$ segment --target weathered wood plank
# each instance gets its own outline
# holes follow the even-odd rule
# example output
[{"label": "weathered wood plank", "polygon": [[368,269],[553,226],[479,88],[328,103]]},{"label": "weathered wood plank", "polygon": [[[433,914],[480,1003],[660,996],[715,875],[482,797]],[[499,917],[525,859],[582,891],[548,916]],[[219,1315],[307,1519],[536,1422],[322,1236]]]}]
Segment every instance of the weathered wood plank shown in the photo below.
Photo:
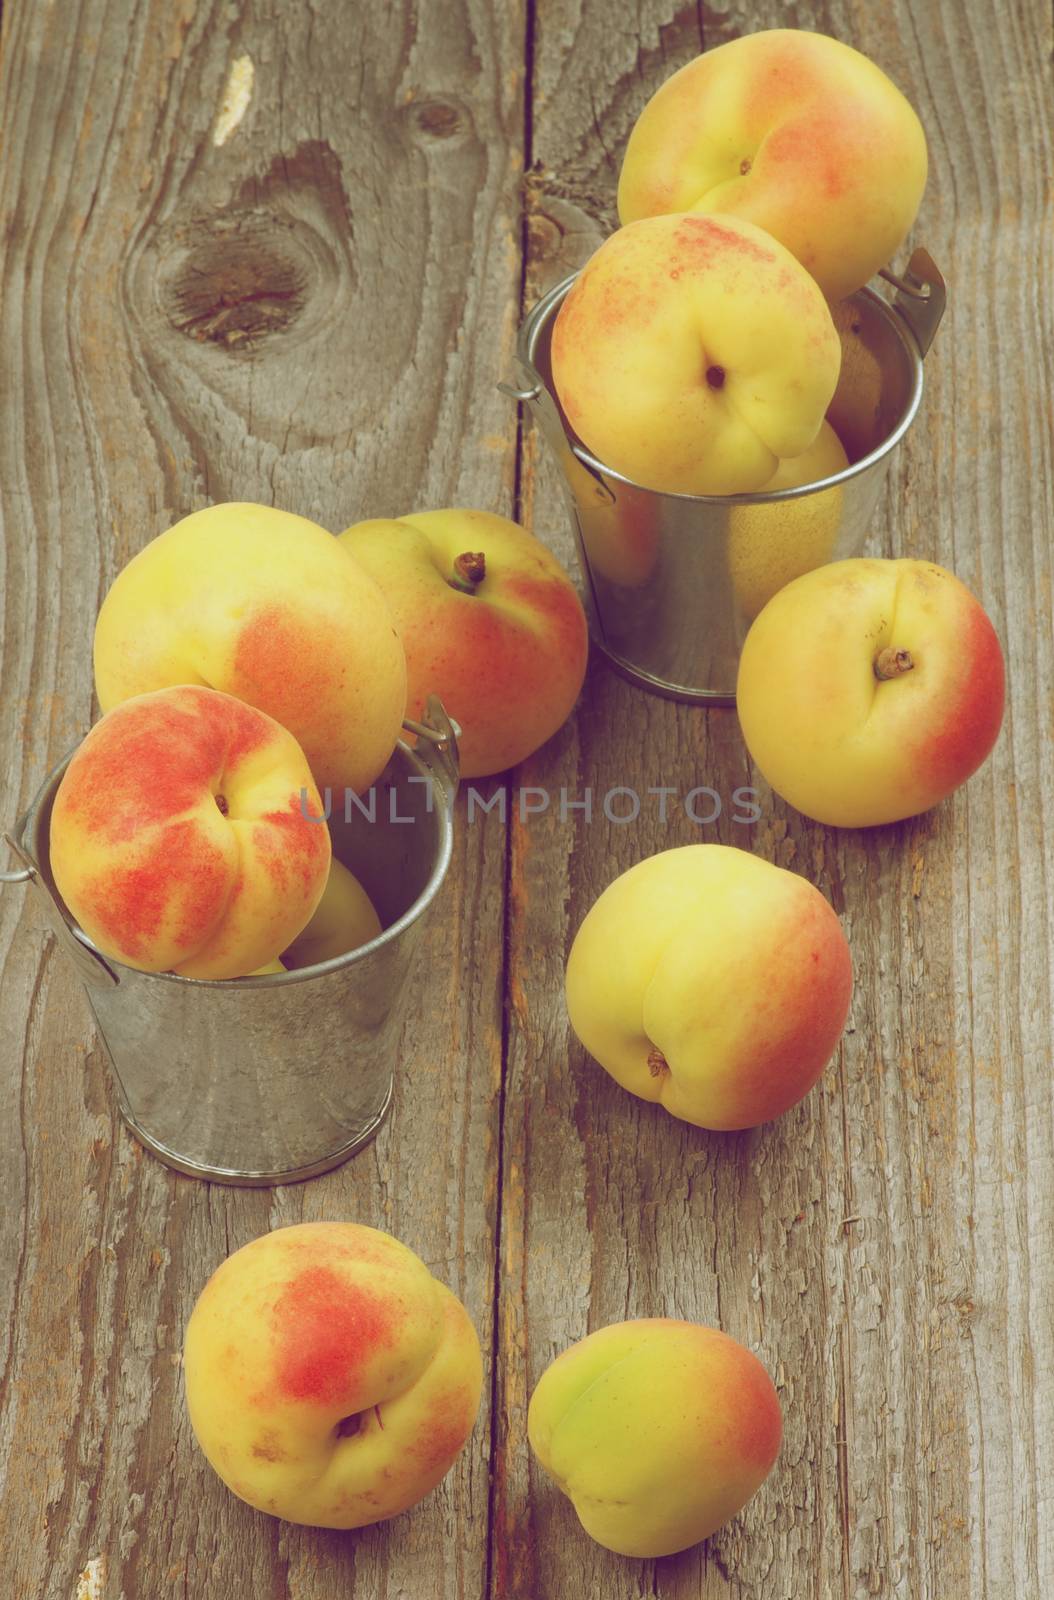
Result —
[{"label": "weathered wood plank", "polygon": [[[679,810],[662,826],[653,802],[632,827],[545,815],[513,828],[510,940],[511,1036],[504,1122],[496,1503],[497,1595],[850,1597],[1041,1597],[1054,1586],[1054,1521],[1050,1497],[1054,1346],[1049,1238],[1054,1197],[1051,1093],[1054,757],[1050,716],[1052,488],[1050,13],[1021,4],[997,31],[979,9],[755,4],[722,11],[646,4],[631,20],[592,3],[540,7],[534,39],[528,299],[583,260],[611,224],[618,156],[638,108],[667,73],[707,42],[786,22],[831,30],[884,64],[914,101],[930,134],[933,173],[917,231],[950,279],[949,315],[928,363],[924,414],[898,455],[872,541],[876,553],[930,556],[951,566],[984,597],[1009,651],[1012,704],[995,757],[961,795],[924,820],[863,835],[811,826],[760,786],[762,820],[752,829],[730,822],[731,794],[751,777],[732,712],[696,712],[640,695],[595,663],[575,728],[528,766],[522,781],[599,797],[614,784],[711,785],[726,801],[718,824],[696,829]],[[635,1103],[606,1079],[569,1036],[560,989],[565,950],[594,896],[624,867],[657,849],[701,838],[737,844],[804,873],[834,901],[852,942],[857,978],[850,1033],[818,1091],[779,1124],[749,1135],[705,1136]],[[714,1321],[758,1351],[778,1381],[785,1413],[785,1448],[774,1476],[745,1513],[704,1548],[656,1563],[623,1562],[594,1546],[528,1456],[525,1405],[542,1368],[566,1343],[611,1320],[658,1313]],[[538,532],[565,528],[553,473],[528,439],[525,502]]]},{"label": "weathered wood plank", "polygon": [[[942,558],[982,592],[1009,647],[1013,704],[1000,750],[963,796],[926,821],[866,837],[811,828],[766,794],[756,829],[646,814],[635,828],[550,815],[514,825],[492,1594],[727,1595],[1042,1596],[1054,1581],[1051,1234],[1051,617],[1050,21],[1020,5],[996,34],[974,4],[956,13],[760,7],[701,14],[707,42],[778,20],[825,26],[875,55],[911,93],[929,129],[935,169],[918,234],[949,274],[952,306],[929,365],[925,418],[898,458],[874,548]],[[522,24],[518,11],[370,14],[347,23],[187,4],[129,22],[129,7],[87,0],[77,12],[6,7],[4,22],[3,462],[2,816],[11,817],[91,716],[88,650],[97,600],[120,562],[173,517],[211,498],[271,498],[331,525],[414,502],[510,504],[512,420],[490,383],[508,361],[517,275],[515,204]],[[119,1133],[81,994],[19,890],[0,895],[0,1148],[9,1201],[0,1213],[2,1561],[28,1599],[71,1594],[82,1562],[106,1554],[108,1595],[257,1593],[467,1595],[483,1588],[488,1449],[485,1420],[454,1477],[415,1515],[357,1539],[279,1527],[226,1497],[192,1447],[179,1396],[179,1334],[200,1281],[224,1252],[276,1221],[345,1214],[393,1228],[460,1290],[488,1341],[501,1027],[497,965],[503,918],[501,830],[478,820],[463,836],[407,1024],[407,1056],[394,1121],[371,1152],[342,1173],[273,1196],[231,1193],[172,1178]],[[728,1140],[697,1135],[631,1105],[568,1040],[560,992],[564,951],[590,900],[617,871],[655,848],[700,837],[743,843],[812,877],[844,914],[858,963],[852,1032],[820,1091],[779,1127]],[[719,1322],[762,1352],[782,1387],[788,1438],[778,1473],[741,1520],[702,1551],[644,1567],[603,1556],[528,1463],[523,1424],[529,1388],[552,1353],[591,1325],[656,1310]],[[698,12],[649,10],[631,25],[592,5],[543,8],[534,36],[529,295],[582,259],[610,221],[618,151],[650,86],[699,47]],[[618,783],[712,784],[726,799],[751,776],[733,719],[647,701],[595,666],[578,721],[519,775],[577,800]],[[571,556],[553,478],[527,440],[524,503],[538,530]],[[224,145],[210,143],[230,64],[246,53],[257,67],[250,109]]]},{"label": "weathered wood plank", "polygon": [[[12,821],[50,765],[85,732],[92,714],[90,643],[96,604],[122,561],[178,516],[213,499],[269,500],[337,529],[363,516],[455,502],[511,509],[516,418],[492,385],[507,365],[516,316],[524,26],[520,8],[469,0],[437,8],[84,1],[75,6],[5,8],[2,136],[4,423],[0,447],[4,566],[0,817]],[[71,1596],[86,1561],[105,1558],[105,1600],[164,1594],[296,1597],[480,1594],[485,1575],[489,1452],[486,1414],[456,1471],[416,1515],[360,1536],[314,1534],[258,1516],[226,1494],[191,1443],[177,1361],[185,1319],[204,1279],[226,1252],[273,1224],[342,1215],[392,1229],[462,1295],[490,1351],[498,1098],[505,834],[496,817],[462,829],[449,885],[428,935],[407,1015],[394,1118],[372,1149],[338,1174],[275,1193],[228,1192],[168,1174],[120,1130],[82,993],[20,889],[0,894],[3,1209],[0,1215],[0,1475],[4,1496],[0,1565],[22,1600]],[[255,68],[251,99],[222,143],[217,119],[233,62],[247,55]]]}]

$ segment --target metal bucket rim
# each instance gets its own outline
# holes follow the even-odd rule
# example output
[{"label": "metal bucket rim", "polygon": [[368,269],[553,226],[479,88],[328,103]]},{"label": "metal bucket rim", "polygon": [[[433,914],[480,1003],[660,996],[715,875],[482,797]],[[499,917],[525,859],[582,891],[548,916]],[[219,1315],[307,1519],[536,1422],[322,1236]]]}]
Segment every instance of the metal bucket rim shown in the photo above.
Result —
[{"label": "metal bucket rim", "polygon": [[[132,967],[101,950],[77,924],[64,904],[46,881],[42,886],[50,894],[73,936],[90,954],[108,966],[142,979],[156,979],[200,989],[227,991],[234,987],[253,989],[276,988],[341,971],[380,949],[410,927],[436,899],[447,872],[453,853],[453,805],[445,799],[439,779],[415,751],[400,738],[393,749],[392,756],[399,754],[432,784],[432,811],[439,819],[438,849],[425,886],[404,914],[366,944],[322,963],[283,972],[224,979],[195,979],[172,972],[151,972]],[[55,791],[78,745],[47,774],[32,802],[16,825],[15,835],[40,880],[43,867],[33,848],[36,819]]]},{"label": "metal bucket rim", "polygon": [[[902,344],[912,368],[912,390],[903,414],[889,435],[870,453],[837,474],[806,484],[769,492],[756,491],[729,496],[699,495],[650,489],[607,465],[591,453],[569,431],[561,410],[559,414],[572,453],[593,475],[599,473],[644,495],[705,506],[728,506],[779,503],[809,496],[846,483],[885,458],[905,435],[918,412],[923,392],[923,358],[909,325],[893,303],[866,285],[847,298],[851,301],[863,296],[874,306]],[[518,359],[540,388],[549,390],[533,361],[539,337],[555,304],[564,298],[580,274],[577,270],[558,283],[534,306],[522,324],[517,343]]]}]

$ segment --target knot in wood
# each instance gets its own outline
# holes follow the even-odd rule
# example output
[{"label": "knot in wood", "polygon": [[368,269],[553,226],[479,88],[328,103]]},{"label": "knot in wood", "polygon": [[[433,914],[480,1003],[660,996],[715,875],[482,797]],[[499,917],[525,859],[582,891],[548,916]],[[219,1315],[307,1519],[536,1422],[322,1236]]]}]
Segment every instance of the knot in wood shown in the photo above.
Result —
[{"label": "knot in wood", "polygon": [[165,287],[165,309],[174,327],[192,339],[231,348],[251,344],[290,327],[304,306],[309,268],[297,249],[295,237],[286,230],[263,228],[256,223],[243,229],[214,231],[200,226],[177,270]]},{"label": "knot in wood", "polygon": [[414,123],[418,132],[429,140],[447,140],[462,132],[468,124],[468,118],[463,107],[455,100],[442,97],[432,97],[417,104],[414,110]]}]

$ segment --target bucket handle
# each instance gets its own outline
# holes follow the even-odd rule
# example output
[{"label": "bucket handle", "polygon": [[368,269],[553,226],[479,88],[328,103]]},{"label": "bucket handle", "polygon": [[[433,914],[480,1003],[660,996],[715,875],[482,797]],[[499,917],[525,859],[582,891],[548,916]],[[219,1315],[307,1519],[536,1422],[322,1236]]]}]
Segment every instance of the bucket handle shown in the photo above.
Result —
[{"label": "bucket handle", "polygon": [[[119,986],[120,978],[99,952],[76,936],[59,901],[41,875],[38,865],[17,840],[5,832],[2,837],[19,865],[9,870],[0,870],[0,885],[29,883],[38,895],[50,929],[69,956],[82,980],[89,986],[104,987]],[[408,721],[403,725],[418,736],[418,755],[436,784],[446,806],[453,807],[459,780],[458,739],[461,729],[448,716],[438,696],[431,696],[426,703],[424,722]],[[28,820],[27,815],[17,825],[18,836],[23,836]]]},{"label": "bucket handle", "polygon": [[501,380],[496,386],[499,391],[518,404],[524,404],[528,406],[559,460],[569,458],[592,479],[592,490],[599,504],[613,504],[615,496],[598,472],[574,451],[552,395],[532,367],[521,355],[517,358],[523,371],[532,381],[529,387],[519,387]]},{"label": "bucket handle", "polygon": [[[21,869],[0,871],[0,884],[7,883],[17,884],[29,881],[35,877],[35,870],[31,867],[19,868]],[[5,837],[5,842],[12,842]]]},{"label": "bucket handle", "polygon": [[43,880],[35,863],[10,834],[4,834],[3,839],[21,866],[13,870],[0,872],[0,883],[31,883],[37,893],[51,931],[73,962],[78,973],[86,984],[101,987],[117,986],[120,980],[118,976],[99,953],[76,937],[65,917],[59,903]]},{"label": "bucket handle", "polygon": [[897,291],[892,302],[893,308],[907,325],[918,344],[920,355],[924,357],[928,351],[944,314],[947,294],[945,281],[928,252],[920,247],[913,252],[905,273],[901,276],[884,267],[877,274]]},{"label": "bucket handle", "polygon": [[[914,250],[903,274],[897,274],[887,267],[879,269],[878,276],[896,290],[891,307],[910,331],[922,358],[928,352],[944,314],[947,295],[945,280],[927,250],[920,247]],[[597,472],[573,450],[552,394],[524,352],[522,342],[517,352],[518,363],[527,379],[526,387],[498,381],[497,389],[518,404],[527,404],[558,457],[572,453],[579,466],[593,477],[599,500],[613,501],[614,496]],[[565,282],[556,286],[543,304],[566,291],[577,275],[573,273]]]},{"label": "bucket handle", "polygon": [[446,805],[452,807],[457,794],[459,779],[458,739],[461,733],[460,726],[448,716],[439,697],[432,694],[426,701],[423,720],[404,719],[403,728],[417,736],[416,753],[428,770],[430,775],[437,784]]}]

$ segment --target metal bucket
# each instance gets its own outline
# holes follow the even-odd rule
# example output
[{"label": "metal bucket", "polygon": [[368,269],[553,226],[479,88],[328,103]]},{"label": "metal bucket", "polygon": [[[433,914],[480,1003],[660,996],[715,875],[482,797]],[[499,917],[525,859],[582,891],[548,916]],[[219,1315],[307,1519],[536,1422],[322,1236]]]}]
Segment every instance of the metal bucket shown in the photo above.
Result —
[{"label": "metal bucket", "polygon": [[111,1063],[120,1111],[134,1136],[165,1163],[188,1175],[239,1185],[269,1185],[305,1179],[338,1166],[374,1137],[389,1110],[403,1018],[399,1000],[423,919],[445,878],[453,846],[452,808],[458,781],[456,732],[435,698],[428,703],[425,724],[407,724],[419,737],[415,750],[399,741],[383,774],[361,804],[334,794],[329,824],[335,855],[357,876],[378,912],[384,932],[362,948],[314,966],[275,975],[212,982],[138,971],[100,953],[72,919],[54,887],[48,849],[51,808],[68,759],[51,773],[8,843],[21,865],[0,881],[28,881],[38,893],[51,927],[82,978]]},{"label": "metal bucket", "polygon": [[621,673],[652,692],[688,702],[732,704],[740,647],[753,616],[777,588],[815,566],[861,553],[892,451],[916,416],[922,393],[922,361],[944,312],[945,284],[927,251],[913,253],[906,276],[880,273],[896,290],[892,304],[867,287],[831,309],[844,348],[840,379],[828,416],[849,457],[849,468],[821,482],[783,491],[722,497],[666,494],[644,488],[606,466],[588,451],[567,424],[553,385],[549,344],[555,317],[576,276],[563,280],[536,305],[521,328],[516,355],[528,381],[523,388],[498,387],[529,407],[560,467],[577,542],[593,641]]}]

